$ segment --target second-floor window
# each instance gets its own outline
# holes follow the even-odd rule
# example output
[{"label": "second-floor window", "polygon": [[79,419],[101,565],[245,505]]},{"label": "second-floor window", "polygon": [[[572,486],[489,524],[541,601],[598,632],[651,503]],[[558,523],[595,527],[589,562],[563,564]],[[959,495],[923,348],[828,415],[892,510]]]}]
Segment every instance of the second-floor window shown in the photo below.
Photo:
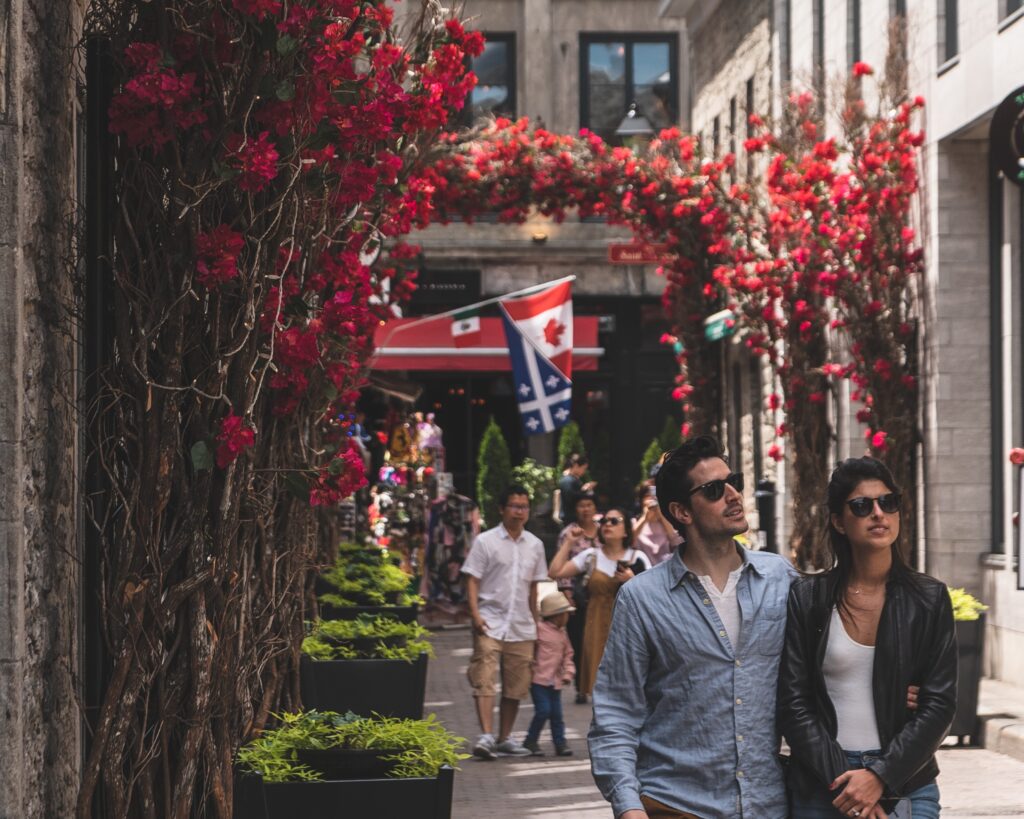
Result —
[{"label": "second-floor window", "polygon": [[617,142],[615,132],[632,103],[636,103],[639,111],[650,123],[655,131],[676,124],[678,115],[677,40],[674,35],[646,34],[583,34],[581,38],[581,108],[580,125],[591,130],[613,143]]},{"label": "second-floor window", "polygon": [[958,35],[958,0],[940,0],[939,15],[940,30],[939,30],[941,62],[947,62],[957,56],[959,52]]},{"label": "second-floor window", "polygon": [[515,37],[514,33],[486,33],[485,49],[481,55],[471,59],[470,66],[479,80],[466,102],[464,119],[468,125],[481,116],[491,115],[516,118],[516,91],[515,74],[516,70]]}]

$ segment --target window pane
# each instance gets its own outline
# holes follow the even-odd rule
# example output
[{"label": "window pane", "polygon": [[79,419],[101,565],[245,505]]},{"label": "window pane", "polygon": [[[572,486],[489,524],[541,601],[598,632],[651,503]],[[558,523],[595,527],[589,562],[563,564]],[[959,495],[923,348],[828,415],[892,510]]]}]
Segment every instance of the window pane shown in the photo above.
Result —
[{"label": "window pane", "polygon": [[514,115],[514,102],[511,98],[511,79],[508,74],[511,69],[509,57],[510,49],[509,43],[502,41],[488,41],[482,54],[472,60],[472,69],[478,78],[478,85],[471,91],[470,102],[474,115],[483,115],[488,113]]},{"label": "window pane", "polygon": [[624,43],[591,43],[588,47],[589,109],[589,123],[584,123],[593,131],[607,135],[617,128],[627,110],[625,79],[625,60],[626,48]]},{"label": "window pane", "polygon": [[633,47],[633,72],[636,101],[640,110],[657,130],[675,124],[675,102],[672,91],[669,43],[636,43]]}]

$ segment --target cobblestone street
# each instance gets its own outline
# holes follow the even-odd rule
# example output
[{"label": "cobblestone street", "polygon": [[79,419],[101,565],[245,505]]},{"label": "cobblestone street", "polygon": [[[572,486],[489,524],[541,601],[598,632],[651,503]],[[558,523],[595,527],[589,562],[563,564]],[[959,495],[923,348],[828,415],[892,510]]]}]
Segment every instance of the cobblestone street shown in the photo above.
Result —
[{"label": "cobblestone street", "polygon": [[[540,817],[547,819],[607,819],[612,814],[592,781],[585,741],[591,708],[574,704],[568,690],[563,695],[568,737],[576,756],[567,759],[553,756],[549,732],[542,735],[542,746],[549,755],[542,758],[506,759],[488,762],[466,759],[457,775],[452,819],[510,819],[514,817]],[[1024,815],[1024,762],[982,749],[952,747],[940,752],[943,817],[950,819],[986,819]],[[438,658],[430,663],[426,712],[434,712],[450,730],[472,742],[479,733],[465,676],[471,641],[469,630],[438,631],[434,643]],[[533,711],[530,702],[524,701],[516,725],[516,737],[521,740]]]}]

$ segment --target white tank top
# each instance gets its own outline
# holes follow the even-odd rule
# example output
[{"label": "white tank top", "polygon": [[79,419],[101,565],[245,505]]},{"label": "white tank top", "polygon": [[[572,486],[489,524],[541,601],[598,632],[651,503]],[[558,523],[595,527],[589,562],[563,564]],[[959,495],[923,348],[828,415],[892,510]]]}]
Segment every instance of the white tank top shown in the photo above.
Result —
[{"label": "white tank top", "polygon": [[880,745],[872,691],[872,676],[875,648],[855,642],[847,633],[837,609],[833,609],[828,639],[823,666],[823,671],[827,692],[835,708],[838,727],[837,742],[845,751],[863,751],[880,749]]}]

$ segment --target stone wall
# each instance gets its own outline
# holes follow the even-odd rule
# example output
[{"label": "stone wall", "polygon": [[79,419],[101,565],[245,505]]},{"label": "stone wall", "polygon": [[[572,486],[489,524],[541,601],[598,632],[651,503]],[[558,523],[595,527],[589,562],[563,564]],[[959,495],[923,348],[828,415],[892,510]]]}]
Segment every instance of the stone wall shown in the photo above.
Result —
[{"label": "stone wall", "polygon": [[0,113],[0,281],[5,297],[0,303],[0,545],[0,751],[0,819],[48,819],[72,816],[81,759],[81,720],[74,678],[78,675],[79,601],[75,470],[77,457],[75,411],[76,338],[68,310],[72,305],[72,278],[68,272],[75,178],[75,46],[84,3],[5,0],[0,6],[3,49],[0,60],[4,93]]}]

